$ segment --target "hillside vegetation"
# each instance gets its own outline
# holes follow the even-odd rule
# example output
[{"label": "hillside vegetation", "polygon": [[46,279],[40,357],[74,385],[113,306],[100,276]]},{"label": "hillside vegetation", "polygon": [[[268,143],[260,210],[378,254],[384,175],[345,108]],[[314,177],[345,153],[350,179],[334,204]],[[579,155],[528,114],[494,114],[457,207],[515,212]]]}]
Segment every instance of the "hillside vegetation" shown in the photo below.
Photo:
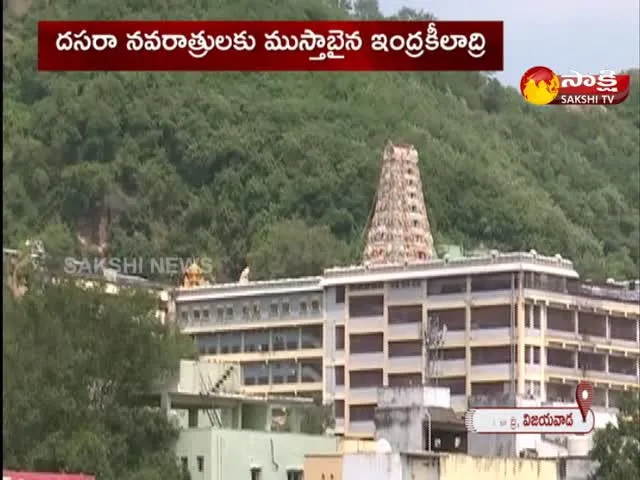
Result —
[{"label": "hillside vegetation", "polygon": [[[107,244],[110,256],[208,256],[218,261],[217,279],[234,278],[251,261],[253,277],[314,273],[325,265],[357,260],[376,187],[382,146],[387,138],[413,143],[418,148],[426,199],[437,242],[507,249],[531,249],[572,258],[586,276],[637,276],[639,261],[640,132],[638,81],[634,81],[632,96],[620,107],[574,111],[528,106],[515,89],[502,87],[493,77],[474,73],[226,73],[102,73],[37,74],[36,69],[36,19],[110,19],[133,18],[212,19],[326,19],[347,17],[338,0],[192,1],[179,0],[35,1],[25,16],[5,23],[3,245],[16,246],[30,236],[41,236],[52,256],[78,251],[78,235],[88,244]],[[379,17],[375,1],[360,1],[352,15],[364,18]],[[402,17],[417,16],[405,10]]]}]

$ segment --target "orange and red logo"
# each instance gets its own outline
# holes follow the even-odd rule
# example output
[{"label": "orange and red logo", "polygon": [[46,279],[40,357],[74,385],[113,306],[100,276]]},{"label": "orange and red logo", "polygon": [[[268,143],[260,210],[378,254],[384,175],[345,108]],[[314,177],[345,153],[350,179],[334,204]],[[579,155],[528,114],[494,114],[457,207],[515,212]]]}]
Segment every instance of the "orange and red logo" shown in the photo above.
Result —
[{"label": "orange and red logo", "polygon": [[630,75],[624,74],[617,74],[612,71],[606,70],[594,75],[583,75],[575,71],[570,75],[558,75],[548,67],[540,66],[535,66],[526,71],[520,82],[520,89],[523,96],[529,103],[537,105],[614,105],[622,103],[629,96],[630,82]]}]

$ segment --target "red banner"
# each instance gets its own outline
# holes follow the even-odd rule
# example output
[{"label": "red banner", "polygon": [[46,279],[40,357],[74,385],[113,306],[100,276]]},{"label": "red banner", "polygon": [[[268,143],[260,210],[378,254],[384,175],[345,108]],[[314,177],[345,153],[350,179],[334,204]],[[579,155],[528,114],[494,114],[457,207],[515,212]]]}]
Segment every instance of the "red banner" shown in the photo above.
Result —
[{"label": "red banner", "polygon": [[18,472],[3,470],[3,480],[95,480],[94,476],[79,474],[69,474],[49,473],[27,472]]},{"label": "red banner", "polygon": [[438,71],[498,71],[503,69],[503,23],[498,21],[489,22],[339,21],[308,22],[304,21],[277,21],[271,22],[249,21],[164,21],[66,21],[40,21],[38,27],[38,68],[42,71]]}]

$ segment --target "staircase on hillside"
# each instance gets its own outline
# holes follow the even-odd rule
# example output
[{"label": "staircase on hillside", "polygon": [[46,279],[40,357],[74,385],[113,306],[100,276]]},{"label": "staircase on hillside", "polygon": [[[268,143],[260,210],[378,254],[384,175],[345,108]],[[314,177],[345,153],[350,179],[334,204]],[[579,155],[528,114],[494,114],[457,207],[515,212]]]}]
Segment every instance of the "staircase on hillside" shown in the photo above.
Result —
[{"label": "staircase on hillside", "polygon": [[[202,371],[198,369],[201,388],[200,396],[204,399],[213,394],[219,393],[226,382],[234,371],[235,367],[234,365],[229,365],[218,379],[213,384],[208,375],[203,375]],[[211,425],[211,426],[219,428],[224,427],[220,413],[217,409],[210,408],[205,410]]]}]

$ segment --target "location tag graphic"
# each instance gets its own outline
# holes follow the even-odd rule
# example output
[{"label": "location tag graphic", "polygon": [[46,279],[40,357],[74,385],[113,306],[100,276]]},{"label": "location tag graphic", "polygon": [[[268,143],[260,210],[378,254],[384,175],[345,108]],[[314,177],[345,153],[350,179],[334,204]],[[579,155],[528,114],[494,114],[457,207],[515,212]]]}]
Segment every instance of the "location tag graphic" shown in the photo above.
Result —
[{"label": "location tag graphic", "polygon": [[586,421],[587,415],[591,407],[593,399],[594,392],[593,391],[593,385],[589,382],[581,381],[578,385],[576,389],[576,400],[581,413],[582,414],[583,422]]}]

